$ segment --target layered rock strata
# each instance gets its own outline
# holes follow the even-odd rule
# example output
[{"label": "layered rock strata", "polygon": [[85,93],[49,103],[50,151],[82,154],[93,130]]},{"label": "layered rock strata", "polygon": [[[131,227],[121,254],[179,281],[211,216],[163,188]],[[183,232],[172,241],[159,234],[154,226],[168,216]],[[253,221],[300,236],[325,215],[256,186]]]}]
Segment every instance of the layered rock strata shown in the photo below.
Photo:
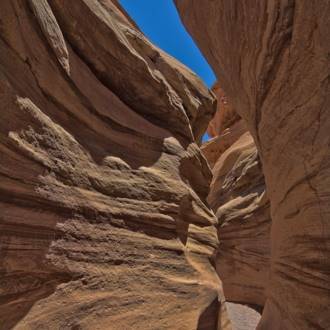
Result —
[{"label": "layered rock strata", "polygon": [[115,2],[102,0],[5,0],[0,2],[0,295],[0,329],[209,329],[225,329],[229,326],[224,307],[220,282],[210,261],[218,242],[215,225],[218,221],[206,204],[211,174],[197,144],[215,110],[215,99],[193,73],[150,43]]},{"label": "layered rock strata", "polygon": [[216,114],[209,124],[208,131],[213,138],[202,146],[202,150],[210,164],[212,168],[213,178],[208,199],[209,204],[216,214],[218,219],[218,234],[220,243],[216,256],[216,269],[222,281],[226,300],[255,305],[262,307],[265,302],[265,291],[269,275],[270,259],[270,225],[271,225],[269,200],[265,190],[265,183],[257,150],[255,144],[244,123],[238,116],[230,101],[226,98],[224,93],[217,82],[213,89],[219,100]]},{"label": "layered rock strata", "polygon": [[177,7],[186,26],[199,45],[217,74],[220,84],[247,125],[256,143],[260,156],[271,206],[272,227],[271,232],[271,266],[266,305],[258,329],[327,329],[330,325],[330,261],[329,257],[330,249],[330,105],[329,81],[330,25],[329,19],[330,3],[326,0],[302,0],[232,1],[220,0],[214,1],[176,0]]},{"label": "layered rock strata", "polygon": [[263,306],[265,302],[265,290],[268,280],[269,273],[270,241],[270,227],[271,223],[269,201],[265,189],[265,184],[256,147],[250,134],[245,133],[228,149],[223,153],[213,168],[214,176],[209,197],[210,206],[214,210],[219,221],[218,232],[220,242],[216,257],[216,265],[217,271],[223,283],[224,291],[227,300],[252,304]]}]

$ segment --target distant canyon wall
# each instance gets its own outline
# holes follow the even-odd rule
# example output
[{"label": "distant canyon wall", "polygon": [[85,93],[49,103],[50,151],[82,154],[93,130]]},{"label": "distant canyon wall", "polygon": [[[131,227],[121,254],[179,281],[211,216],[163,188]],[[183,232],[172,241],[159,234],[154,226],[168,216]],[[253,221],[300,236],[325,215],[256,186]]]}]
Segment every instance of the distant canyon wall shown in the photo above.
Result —
[{"label": "distant canyon wall", "polygon": [[207,130],[212,139],[202,145],[202,151],[212,168],[213,178],[208,199],[209,204],[216,214],[218,221],[217,230],[220,243],[216,253],[216,269],[223,284],[224,292],[227,301],[243,303],[253,305],[257,305],[259,310],[263,308],[266,298],[266,289],[269,277],[270,263],[270,229],[271,225],[270,212],[270,205],[265,186],[265,182],[257,149],[252,137],[248,131],[244,122],[238,114],[217,81],[212,89],[218,99],[218,105],[216,113],[209,125]]}]

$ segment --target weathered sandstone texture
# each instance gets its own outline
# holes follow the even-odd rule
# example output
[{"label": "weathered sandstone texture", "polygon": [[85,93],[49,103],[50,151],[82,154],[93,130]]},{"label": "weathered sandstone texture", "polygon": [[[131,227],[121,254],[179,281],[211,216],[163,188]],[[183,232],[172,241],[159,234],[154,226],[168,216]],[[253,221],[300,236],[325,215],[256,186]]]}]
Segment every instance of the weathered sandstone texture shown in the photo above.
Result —
[{"label": "weathered sandstone texture", "polygon": [[206,157],[211,168],[213,168],[216,162],[223,153],[227,149],[241,137],[241,135],[247,132],[247,128],[245,123],[239,116],[233,107],[232,102],[229,101],[224,92],[217,81],[212,88],[212,90],[217,98],[217,109],[215,115],[209,123],[207,130],[208,135],[212,138],[210,141],[203,144],[203,153]]},{"label": "weathered sandstone texture", "polygon": [[217,111],[212,119],[209,123],[207,130],[208,135],[212,137],[218,136],[222,134],[224,130],[232,126],[241,119],[238,114],[236,110],[234,109],[232,103],[228,99],[220,85],[217,81],[212,88],[212,90],[216,96],[218,101],[217,104]]},{"label": "weathered sandstone texture", "polygon": [[211,165],[213,173],[213,178],[208,199],[209,204],[218,217],[218,233],[220,244],[216,256],[216,269],[222,281],[225,295],[227,301],[234,301],[263,306],[265,302],[265,288],[269,277],[270,237],[270,205],[265,190],[265,184],[257,149],[251,136],[247,131],[246,127],[233,108],[230,101],[220,102],[224,95],[218,83],[213,88],[218,98],[218,106],[216,114],[209,125],[208,130],[218,128],[208,134],[218,135],[203,145],[202,150]]},{"label": "weathered sandstone texture", "polygon": [[271,234],[271,276],[268,288],[266,305],[258,329],[328,329],[330,325],[330,136],[330,102],[329,83],[330,23],[329,19],[330,5],[329,0],[268,0],[264,1],[216,0],[177,0],[176,3],[185,24],[201,48],[216,72],[221,85],[241,117],[245,120],[259,151],[271,206],[272,229]]},{"label": "weathered sandstone texture", "polygon": [[251,135],[247,132],[240,137],[219,159],[213,169],[214,175],[208,200],[212,209],[216,212],[219,221],[218,232],[220,243],[216,257],[216,269],[223,283],[226,300],[255,304],[263,306],[265,302],[265,286],[268,280],[270,247],[270,228],[271,224],[269,202],[265,190],[264,176],[261,169],[257,151]]},{"label": "weathered sandstone texture", "polygon": [[215,110],[215,99],[192,72],[148,42],[117,4],[108,0],[2,0],[0,4],[0,329],[144,329],[225,329],[229,326],[222,300],[221,285],[210,260],[218,243],[216,228],[217,219],[206,204],[211,174],[197,144]]}]

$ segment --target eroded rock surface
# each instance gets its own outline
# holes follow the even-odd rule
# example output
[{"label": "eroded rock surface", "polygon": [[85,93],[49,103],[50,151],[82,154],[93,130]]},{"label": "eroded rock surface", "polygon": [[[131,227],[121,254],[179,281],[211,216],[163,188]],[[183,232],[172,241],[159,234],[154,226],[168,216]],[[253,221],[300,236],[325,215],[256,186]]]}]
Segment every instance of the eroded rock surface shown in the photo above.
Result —
[{"label": "eroded rock surface", "polygon": [[247,132],[247,126],[237,113],[232,104],[225,94],[217,81],[211,89],[217,98],[217,109],[215,115],[209,123],[207,130],[208,135],[213,138],[210,141],[203,144],[203,153],[206,157],[211,168],[213,168],[216,162],[226,149],[233,145],[243,134]]},{"label": "eroded rock surface", "polygon": [[214,116],[208,125],[207,132],[209,136],[214,137],[221,135],[227,129],[231,127],[236,123],[241,121],[241,119],[237,112],[234,108],[232,104],[228,99],[225,93],[217,81],[212,88],[213,93],[216,95],[218,101],[217,104],[217,110]]},{"label": "eroded rock surface", "polygon": [[224,329],[229,326],[222,300],[221,285],[210,260],[218,243],[215,225],[218,221],[205,203],[212,175],[195,141],[199,141],[215,109],[215,99],[192,72],[154,46],[146,39],[115,2],[100,0],[5,0],[0,2],[0,312],[0,329],[9,329],[202,329]]},{"label": "eroded rock surface", "polygon": [[329,81],[330,25],[329,18],[330,2],[326,0],[269,0],[265,1],[215,0],[175,0],[186,26],[199,45],[217,74],[221,86],[233,103],[234,107],[245,121],[256,143],[262,163],[271,210],[272,225],[271,236],[271,269],[266,305],[258,329],[326,329],[330,327],[330,258],[330,105]]},{"label": "eroded rock surface", "polygon": [[264,177],[261,168],[257,150],[250,133],[245,133],[228,149],[221,156],[213,168],[214,176],[209,197],[210,206],[215,211],[219,221],[218,232],[220,242],[216,258],[216,265],[217,271],[223,283],[224,291],[227,300],[248,303],[263,306],[265,302],[265,290],[269,275],[270,239],[270,228],[271,224],[269,202],[265,189]]},{"label": "eroded rock surface", "polygon": [[222,281],[226,300],[263,306],[265,302],[265,290],[269,275],[270,259],[270,228],[271,222],[269,201],[265,189],[265,183],[257,150],[251,135],[247,131],[246,126],[235,111],[230,100],[221,101],[225,96],[218,82],[213,89],[219,100],[216,114],[210,123],[208,129],[208,133],[216,136],[202,146],[202,150],[210,164],[212,168],[213,178],[208,199],[209,204],[216,214],[218,219],[218,233],[220,244],[216,256],[216,269]]}]

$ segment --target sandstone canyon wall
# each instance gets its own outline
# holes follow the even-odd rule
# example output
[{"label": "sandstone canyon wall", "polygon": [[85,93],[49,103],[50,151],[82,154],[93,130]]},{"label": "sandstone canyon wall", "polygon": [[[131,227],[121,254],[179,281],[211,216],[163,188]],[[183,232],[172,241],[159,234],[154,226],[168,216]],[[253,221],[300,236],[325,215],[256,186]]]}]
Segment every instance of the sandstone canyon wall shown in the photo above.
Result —
[{"label": "sandstone canyon wall", "polygon": [[202,150],[212,168],[213,178],[208,199],[209,204],[216,214],[218,219],[218,235],[220,244],[217,249],[215,262],[217,271],[223,284],[224,292],[227,301],[258,305],[260,310],[265,304],[265,291],[269,276],[270,238],[270,225],[271,225],[269,200],[265,190],[265,183],[256,146],[244,122],[238,115],[231,102],[225,95],[219,84],[217,82],[213,88],[218,100],[218,107],[215,115],[209,124],[207,132],[214,138],[202,145]]},{"label": "sandstone canyon wall", "polygon": [[213,138],[211,142],[205,142],[203,145],[203,152],[206,157],[211,168],[213,168],[216,162],[223,152],[231,146],[243,134],[247,132],[247,128],[243,120],[239,117],[232,104],[226,96],[218,82],[211,88],[217,99],[217,110],[213,118],[209,123],[207,130],[208,135]]},{"label": "sandstone canyon wall", "polygon": [[232,104],[228,99],[224,91],[220,85],[218,81],[212,86],[212,91],[218,99],[217,106],[217,110],[214,116],[211,120],[208,125],[207,132],[211,137],[219,136],[227,129],[234,126],[234,123],[241,122],[241,118],[237,113]]},{"label": "sandstone canyon wall", "polygon": [[216,229],[217,219],[206,203],[211,175],[209,168],[197,144],[215,110],[215,98],[191,71],[149,43],[114,0],[2,0],[0,4],[0,269],[0,326],[1,330],[14,329],[225,329],[229,326],[219,280],[210,261],[218,244]]},{"label": "sandstone canyon wall", "polygon": [[267,192],[271,205],[271,254],[270,279],[267,289],[267,298],[259,329],[330,329],[330,165],[330,104],[329,82],[330,24],[329,20],[330,2],[326,0],[269,0],[265,1],[215,0],[175,0],[185,26],[200,46],[217,75],[220,84],[240,115],[245,121],[258,149],[265,178]]}]

